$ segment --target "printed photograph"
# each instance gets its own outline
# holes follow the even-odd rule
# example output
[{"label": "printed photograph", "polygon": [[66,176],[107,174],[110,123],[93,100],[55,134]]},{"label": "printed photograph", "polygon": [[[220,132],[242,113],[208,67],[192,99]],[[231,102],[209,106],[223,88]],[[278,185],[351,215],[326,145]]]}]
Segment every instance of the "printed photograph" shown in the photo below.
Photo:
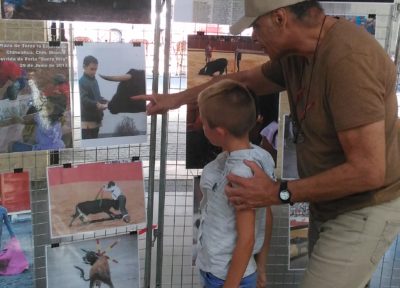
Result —
[{"label": "printed photograph", "polygon": [[52,238],[97,231],[107,229],[128,226],[129,231],[136,230],[138,225],[145,223],[145,208],[143,174],[142,162],[132,162],[130,163],[94,163],[77,165],[69,168],[59,167],[49,167],[47,171],[49,195],[50,227],[50,233]]},{"label": "printed photograph", "polygon": [[308,236],[309,214],[309,207],[308,203],[296,203],[289,207],[289,230],[290,234],[289,257],[289,269],[293,270],[300,269],[305,269],[307,265],[308,261]]},{"label": "printed photograph", "polygon": [[200,204],[203,196],[199,186],[200,184],[200,176],[196,176],[195,178],[194,176],[193,203],[193,238],[192,259],[192,265],[195,266],[197,255],[197,248],[198,230],[200,226],[201,217]]},{"label": "printed photograph", "polygon": [[82,147],[91,147],[139,143],[146,142],[147,117],[146,112],[146,104],[144,100],[135,101],[130,97],[146,94],[145,63],[145,51],[142,43],[135,44],[113,43],[84,43],[83,46],[76,46],[77,59],[77,70],[79,81],[79,99],[75,99],[80,105]]},{"label": "printed photograph", "polygon": [[32,228],[32,221],[30,203],[30,180],[28,172],[14,173],[0,173],[0,287],[16,288],[25,287],[29,288],[34,287],[34,258]]},{"label": "printed photograph", "polygon": [[[248,37],[224,36],[196,35],[188,35],[188,88],[204,83],[211,80],[213,76],[231,73],[239,71],[251,69],[268,60],[268,58],[260,48]],[[198,108],[196,104],[187,104],[187,111],[186,157],[186,169],[202,169],[204,165],[213,160],[221,151],[207,140],[204,134],[199,116]],[[279,94],[270,94],[272,95],[255,96],[259,108],[257,121],[256,125],[251,133],[251,142],[257,145],[261,145],[262,140],[271,137],[265,137],[262,132],[264,128],[271,124],[267,129],[268,131],[273,130],[274,139],[268,139],[275,143],[279,108]]]},{"label": "printed photograph", "polygon": [[[309,213],[308,203],[296,203],[289,207],[289,236],[290,240],[289,247],[289,269],[305,269],[308,262],[308,235]],[[290,115],[283,115],[284,123],[282,155],[282,179],[287,180],[299,179],[297,168],[296,146],[293,139],[297,138],[300,142],[302,135],[296,135],[298,132],[293,127],[293,123]]]},{"label": "printed photograph", "polygon": [[56,150],[72,147],[72,138],[68,58],[68,46],[63,43],[58,47],[50,47],[48,42],[38,43],[29,43],[1,42],[0,47],[0,153],[45,150]]},{"label": "printed photograph", "polygon": [[376,14],[369,14],[366,16],[348,16],[350,15],[343,16],[344,18],[357,25],[358,26],[364,27],[371,35],[375,36],[376,18]]},{"label": "printed photograph", "polygon": [[294,142],[297,137],[299,142],[301,140],[302,134],[296,135],[299,131],[295,131],[293,127],[294,127],[291,116],[289,115],[283,115],[284,123],[284,130],[283,145],[282,149],[283,153],[282,160],[282,179],[286,180],[297,179],[299,178],[297,167],[296,145]]},{"label": "printed photograph", "polygon": [[140,286],[138,247],[138,242],[137,235],[126,234],[126,235],[66,243],[61,243],[58,247],[46,246],[47,287],[67,288],[74,287],[122,287],[139,288]]},{"label": "printed photograph", "polygon": [[151,24],[151,1],[145,0],[1,0],[2,8],[2,18],[9,19],[53,20],[80,21],[105,22],[133,23],[142,24]]}]

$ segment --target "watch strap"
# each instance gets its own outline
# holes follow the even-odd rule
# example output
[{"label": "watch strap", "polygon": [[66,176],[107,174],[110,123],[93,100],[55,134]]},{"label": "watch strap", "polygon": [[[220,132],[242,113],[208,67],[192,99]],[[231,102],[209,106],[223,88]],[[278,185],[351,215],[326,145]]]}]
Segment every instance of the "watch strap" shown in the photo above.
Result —
[{"label": "watch strap", "polygon": [[[291,200],[291,193],[288,189],[288,181],[282,180],[281,179],[280,184],[279,192],[278,196],[281,202],[287,204],[293,205],[294,204]],[[289,198],[287,199],[282,199],[281,196],[281,192],[283,191],[287,191],[285,192],[289,194]]]},{"label": "watch strap", "polygon": [[287,181],[283,180],[281,180],[280,185],[279,192],[283,190],[288,190],[287,187]]}]

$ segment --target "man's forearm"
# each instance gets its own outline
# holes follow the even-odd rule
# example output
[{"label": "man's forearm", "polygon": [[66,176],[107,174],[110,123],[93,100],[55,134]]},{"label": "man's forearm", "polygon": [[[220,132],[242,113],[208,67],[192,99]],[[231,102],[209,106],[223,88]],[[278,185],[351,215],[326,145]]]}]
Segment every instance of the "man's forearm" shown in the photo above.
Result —
[{"label": "man's forearm", "polygon": [[293,192],[293,201],[298,202],[305,202],[303,201],[315,202],[331,200],[345,197],[349,195],[371,190],[381,187],[384,183],[386,170],[385,133],[385,125],[383,120],[370,124],[347,130],[338,133],[338,137],[345,156],[346,162],[316,175],[297,181],[289,182],[288,186]]},{"label": "man's forearm", "polygon": [[378,188],[383,184],[378,181],[371,175],[374,171],[362,170],[357,168],[348,163],[343,164],[314,176],[288,182],[288,188],[292,193],[292,202],[318,202],[331,200],[345,197],[354,194]]},{"label": "man's forearm", "polygon": [[174,100],[174,105],[173,103],[174,108],[178,108],[179,106],[191,103],[197,103],[197,98],[199,93],[206,88],[219,81],[223,79],[230,78],[229,75],[219,75],[221,76],[216,76],[204,83],[187,89],[183,91],[173,94]]}]

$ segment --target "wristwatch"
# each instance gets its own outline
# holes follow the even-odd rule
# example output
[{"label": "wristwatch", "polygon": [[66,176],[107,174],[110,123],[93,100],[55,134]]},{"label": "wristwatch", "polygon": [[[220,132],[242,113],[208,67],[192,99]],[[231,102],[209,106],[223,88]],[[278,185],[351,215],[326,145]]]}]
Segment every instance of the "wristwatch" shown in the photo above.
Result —
[{"label": "wristwatch", "polygon": [[291,192],[288,190],[287,185],[287,181],[282,180],[280,183],[279,194],[278,193],[279,198],[282,203],[287,204],[293,205],[293,202],[291,202]]}]

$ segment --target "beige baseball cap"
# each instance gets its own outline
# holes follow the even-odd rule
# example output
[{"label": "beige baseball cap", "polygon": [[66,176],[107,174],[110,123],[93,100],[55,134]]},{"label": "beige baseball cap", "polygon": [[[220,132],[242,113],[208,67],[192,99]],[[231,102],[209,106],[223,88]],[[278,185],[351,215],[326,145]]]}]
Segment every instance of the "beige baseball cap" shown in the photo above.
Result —
[{"label": "beige baseball cap", "polygon": [[257,18],[267,13],[279,8],[289,6],[306,0],[244,0],[244,16],[242,17],[235,23],[230,27],[230,34],[236,35],[240,33],[245,29],[250,27]]}]

